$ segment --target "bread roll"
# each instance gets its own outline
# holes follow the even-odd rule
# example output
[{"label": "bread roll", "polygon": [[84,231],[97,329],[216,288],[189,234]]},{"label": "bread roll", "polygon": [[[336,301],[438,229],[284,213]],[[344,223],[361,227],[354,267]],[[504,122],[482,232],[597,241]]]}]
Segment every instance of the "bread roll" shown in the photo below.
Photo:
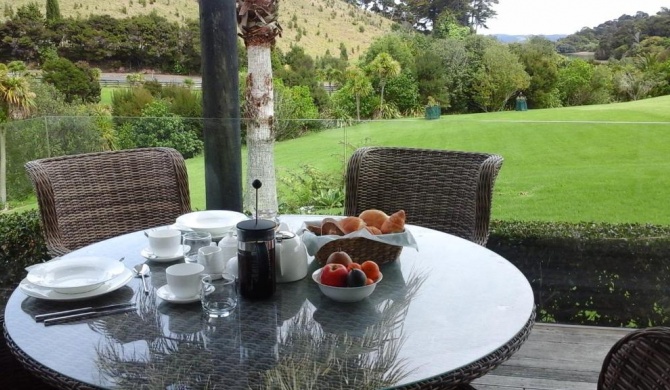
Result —
[{"label": "bread roll", "polygon": [[396,233],[404,232],[404,228],[406,216],[404,210],[400,210],[393,214],[385,221],[380,230],[383,234]]},{"label": "bread roll", "polygon": [[372,226],[378,228],[376,229],[381,229],[382,224],[388,219],[388,215],[381,210],[373,209],[369,209],[360,213],[359,217],[365,222],[367,226]]},{"label": "bread roll", "polygon": [[365,227],[366,225],[364,221],[360,217],[350,216],[342,219],[337,223],[344,234],[348,234],[361,229]]},{"label": "bread roll", "polygon": [[367,226],[365,227],[371,234],[376,235],[381,235],[382,233],[380,229],[376,227],[372,226]]},{"label": "bread roll", "polygon": [[344,233],[341,229],[338,221],[332,218],[324,218],[321,225],[321,235],[344,235]]}]

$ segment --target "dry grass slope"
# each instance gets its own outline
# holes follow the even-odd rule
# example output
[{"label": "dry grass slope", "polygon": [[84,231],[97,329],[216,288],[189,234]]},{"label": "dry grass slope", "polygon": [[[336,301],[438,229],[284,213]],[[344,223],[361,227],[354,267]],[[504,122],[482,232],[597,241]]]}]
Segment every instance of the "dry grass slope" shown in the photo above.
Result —
[{"label": "dry grass slope", "polygon": [[[284,30],[283,36],[278,39],[278,47],[287,52],[293,44],[301,46],[313,57],[322,56],[328,51],[334,56],[339,56],[341,42],[346,46],[350,60],[358,58],[369,46],[374,39],[391,31],[392,22],[375,14],[357,8],[340,0],[281,0],[280,5],[280,23]],[[149,13],[155,10],[158,14],[174,21],[183,22],[188,19],[197,19],[199,11],[197,0],[130,0],[114,1],[92,0],[59,0],[62,16],[86,17],[92,14],[107,14],[116,18],[122,18],[134,15]],[[0,0],[1,10],[11,6],[15,12],[18,7],[31,2],[37,2],[45,14],[46,0]],[[4,15],[0,15],[0,19],[4,19]]]}]

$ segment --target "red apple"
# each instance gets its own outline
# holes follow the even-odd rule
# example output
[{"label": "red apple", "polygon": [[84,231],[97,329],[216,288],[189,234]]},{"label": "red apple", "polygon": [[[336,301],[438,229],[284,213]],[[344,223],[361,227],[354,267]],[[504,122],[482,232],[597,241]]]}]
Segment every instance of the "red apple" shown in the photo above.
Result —
[{"label": "red apple", "polygon": [[336,263],[326,264],[322,269],[321,276],[321,283],[325,285],[337,287],[347,287],[347,282],[348,270],[344,265]]}]

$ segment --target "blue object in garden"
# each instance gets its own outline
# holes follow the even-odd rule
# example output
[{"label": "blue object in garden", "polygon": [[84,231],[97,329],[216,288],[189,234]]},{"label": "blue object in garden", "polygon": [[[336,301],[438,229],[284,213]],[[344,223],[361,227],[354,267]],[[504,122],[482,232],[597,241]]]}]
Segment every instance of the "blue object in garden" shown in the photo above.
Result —
[{"label": "blue object in garden", "polygon": [[517,111],[527,111],[527,104],[526,97],[521,93],[519,93],[516,98],[516,102],[515,109]]}]

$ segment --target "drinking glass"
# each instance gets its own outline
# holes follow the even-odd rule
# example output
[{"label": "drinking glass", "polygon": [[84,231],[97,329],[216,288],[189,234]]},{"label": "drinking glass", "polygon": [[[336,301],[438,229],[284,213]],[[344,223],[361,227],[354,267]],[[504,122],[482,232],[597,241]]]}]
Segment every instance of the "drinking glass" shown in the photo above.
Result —
[{"label": "drinking glass", "polygon": [[237,305],[238,298],[237,293],[236,278],[230,274],[224,273],[222,274],[209,274],[202,277],[201,286],[201,300],[202,306],[206,314],[210,317],[228,317]]},{"label": "drinking glass", "polygon": [[186,232],[183,236],[183,244],[185,247],[184,256],[185,262],[190,263],[197,263],[198,257],[198,253],[199,249],[206,246],[210,246],[212,242],[212,238],[210,233],[206,232]]}]

